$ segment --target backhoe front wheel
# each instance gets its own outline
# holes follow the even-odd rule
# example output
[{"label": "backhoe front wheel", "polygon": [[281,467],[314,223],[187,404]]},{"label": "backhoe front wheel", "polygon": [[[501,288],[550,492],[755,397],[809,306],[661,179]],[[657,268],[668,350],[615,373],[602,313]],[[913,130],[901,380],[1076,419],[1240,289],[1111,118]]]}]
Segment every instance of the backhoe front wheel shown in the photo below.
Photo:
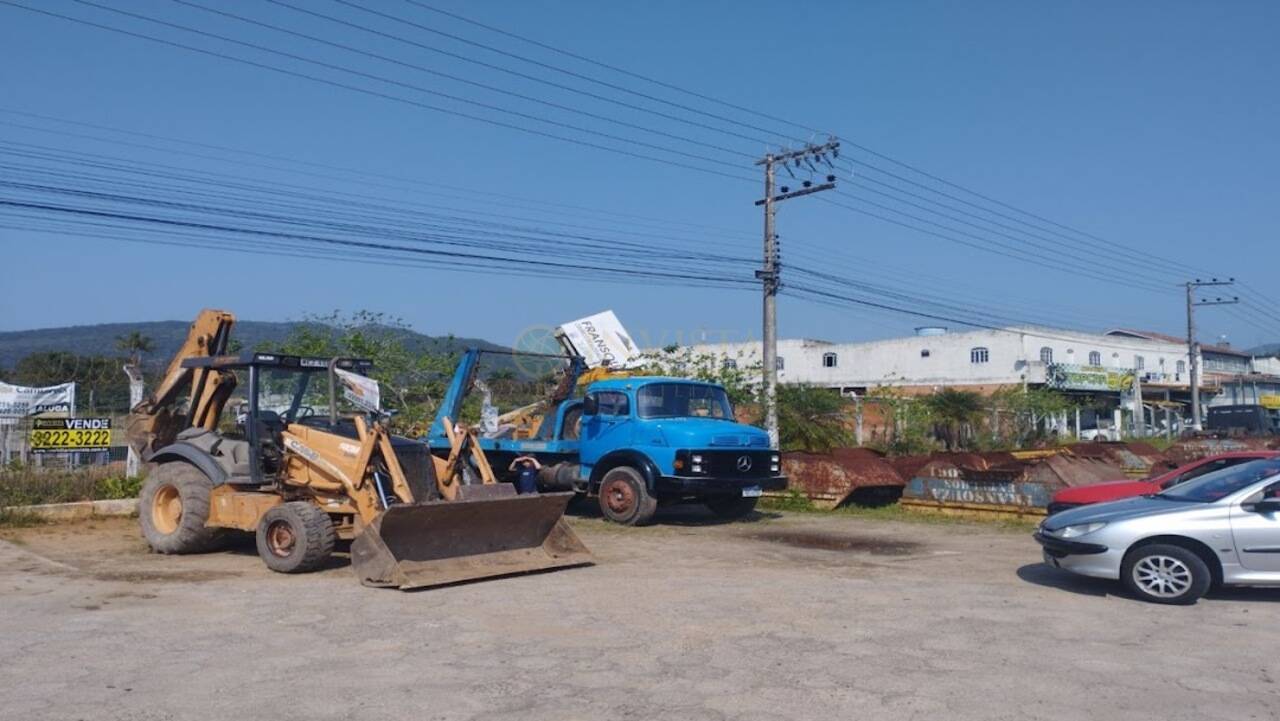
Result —
[{"label": "backhoe front wheel", "polygon": [[171,461],[157,466],[149,475],[142,487],[139,498],[139,520],[144,538],[155,552],[167,554],[197,553],[212,550],[222,537],[220,530],[205,526],[210,514],[210,498],[213,487],[212,481],[193,465],[178,461]]},{"label": "backhoe front wheel", "polygon": [[256,542],[258,553],[269,569],[282,573],[301,573],[315,570],[325,563],[333,552],[336,536],[332,521],[327,513],[308,501],[283,503],[267,511],[260,520],[256,534]]},{"label": "backhoe front wheel", "polygon": [[656,513],[657,501],[649,493],[644,479],[638,471],[628,466],[622,466],[606,471],[599,488],[599,503],[602,514],[607,520],[620,524],[634,526],[647,524]]}]

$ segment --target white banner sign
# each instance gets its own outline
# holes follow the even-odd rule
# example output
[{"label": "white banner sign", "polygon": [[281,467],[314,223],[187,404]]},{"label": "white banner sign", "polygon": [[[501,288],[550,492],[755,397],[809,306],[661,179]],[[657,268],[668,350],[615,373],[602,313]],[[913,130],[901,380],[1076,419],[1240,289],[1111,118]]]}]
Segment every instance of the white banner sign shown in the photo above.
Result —
[{"label": "white banner sign", "polygon": [[589,368],[606,367],[617,369],[629,368],[635,361],[639,353],[638,348],[611,309],[591,316],[564,324],[559,329],[560,334],[585,361]]},{"label": "white banner sign", "polygon": [[380,408],[380,389],[377,381],[362,375],[340,369],[335,368],[338,380],[342,383],[344,397],[357,406],[367,411],[378,412]]},{"label": "white banner sign", "polygon": [[0,382],[0,417],[11,418],[18,418],[50,412],[74,413],[75,405],[75,382],[41,388],[17,386]]}]

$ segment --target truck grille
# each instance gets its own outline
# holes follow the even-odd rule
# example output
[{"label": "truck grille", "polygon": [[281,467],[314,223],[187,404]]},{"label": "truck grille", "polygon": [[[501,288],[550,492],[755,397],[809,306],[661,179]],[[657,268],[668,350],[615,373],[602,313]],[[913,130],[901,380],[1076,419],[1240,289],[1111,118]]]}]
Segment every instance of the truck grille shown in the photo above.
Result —
[{"label": "truck grille", "polygon": [[[745,450],[716,450],[690,451],[702,457],[703,474],[714,477],[725,478],[767,478],[778,475],[771,470],[771,459],[776,454],[772,451]],[[747,465],[742,459],[749,461],[749,468],[743,470],[740,464]]]}]

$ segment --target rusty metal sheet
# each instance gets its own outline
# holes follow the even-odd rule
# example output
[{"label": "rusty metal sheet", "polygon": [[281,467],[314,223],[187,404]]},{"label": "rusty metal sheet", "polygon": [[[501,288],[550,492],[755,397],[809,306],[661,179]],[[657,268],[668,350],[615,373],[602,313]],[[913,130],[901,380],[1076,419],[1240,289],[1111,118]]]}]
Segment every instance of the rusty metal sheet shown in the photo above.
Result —
[{"label": "rusty metal sheet", "polygon": [[1125,477],[1138,478],[1147,477],[1154,465],[1163,458],[1155,449],[1147,444],[1136,444],[1138,453],[1126,443],[1118,442],[1085,442],[1068,445],[1068,452],[1075,457],[1102,459],[1109,461],[1121,469]]},{"label": "rusty metal sheet", "polygon": [[788,479],[788,488],[799,490],[816,505],[823,508],[832,508],[849,501],[851,495],[860,489],[873,488],[901,488],[904,482],[894,469],[878,454],[868,449],[838,449],[831,454],[787,453],[783,455],[783,470]]},{"label": "rusty metal sheet", "polygon": [[1042,509],[1047,506],[1053,490],[1043,483],[1007,480],[1003,481],[973,481],[961,478],[913,478],[906,485],[903,492],[904,501],[909,500],[928,502],[944,507],[989,507],[993,510],[1014,508],[1027,510]]},{"label": "rusty metal sheet", "polygon": [[918,466],[916,473],[907,483],[903,493],[903,502],[909,505],[933,505],[943,509],[984,510],[1005,513],[1042,512],[1054,492],[1066,487],[1123,479],[1126,475],[1119,466],[1106,457],[1078,457],[1069,453],[1031,454],[1019,457],[1009,453],[974,454],[953,453],[949,454],[933,454],[929,461]]},{"label": "rusty metal sheet", "polygon": [[1209,456],[1232,452],[1280,449],[1280,440],[1274,437],[1256,436],[1232,437],[1191,436],[1179,440],[1172,445],[1165,454],[1169,461],[1177,466],[1183,465]]}]

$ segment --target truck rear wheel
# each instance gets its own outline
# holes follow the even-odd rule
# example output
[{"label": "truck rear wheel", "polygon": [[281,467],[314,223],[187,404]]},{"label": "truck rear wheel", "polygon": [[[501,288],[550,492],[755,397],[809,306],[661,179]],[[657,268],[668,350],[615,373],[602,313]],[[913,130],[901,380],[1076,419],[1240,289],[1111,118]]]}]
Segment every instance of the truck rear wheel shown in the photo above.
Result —
[{"label": "truck rear wheel", "polygon": [[214,549],[223,536],[220,530],[206,526],[210,511],[210,499],[214,484],[201,470],[190,464],[178,460],[159,464],[148,476],[140,491],[139,500],[139,521],[144,538],[154,551],[165,554],[183,554],[204,552]]},{"label": "truck rear wheel", "polygon": [[264,513],[259,523],[256,535],[257,550],[265,565],[272,570],[283,573],[301,573],[316,570],[327,561],[333,552],[336,536],[332,521],[324,511],[307,501],[295,501],[276,506]]},{"label": "truck rear wheel", "polygon": [[644,479],[638,471],[628,466],[621,466],[612,469],[605,473],[599,489],[599,503],[602,514],[608,521],[631,526],[644,525],[650,521],[656,512],[657,502],[649,493]]},{"label": "truck rear wheel", "polygon": [[719,517],[732,520],[744,518],[755,510],[759,498],[753,497],[723,497],[719,498],[709,498],[704,502],[712,512]]}]

